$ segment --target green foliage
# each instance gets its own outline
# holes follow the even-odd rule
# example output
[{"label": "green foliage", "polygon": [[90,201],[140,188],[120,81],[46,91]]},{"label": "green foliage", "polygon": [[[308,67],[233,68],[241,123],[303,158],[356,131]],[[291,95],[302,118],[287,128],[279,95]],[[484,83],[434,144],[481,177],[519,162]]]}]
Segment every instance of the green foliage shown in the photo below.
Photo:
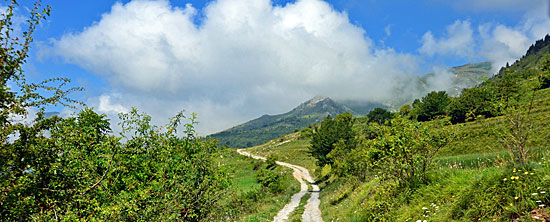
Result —
[{"label": "green foliage", "polygon": [[[22,33],[16,33],[16,29],[14,26],[14,11],[18,5],[16,0],[11,0],[9,5],[3,13],[0,22],[0,42],[2,42],[0,49],[0,125],[1,129],[0,136],[0,143],[5,144],[9,136],[16,134],[26,128],[12,119],[14,116],[25,118],[30,108],[38,108],[39,111],[43,112],[43,108],[47,105],[62,105],[69,106],[78,102],[68,97],[70,93],[83,90],[80,88],[74,88],[64,89],[71,80],[64,78],[54,78],[43,81],[39,83],[28,83],[23,72],[22,67],[28,57],[28,52],[33,39],[32,36],[36,28],[50,13],[50,6],[42,7],[41,2],[36,2],[34,6],[30,11],[30,15],[28,21],[28,29]],[[17,89],[12,89],[7,86],[11,83]],[[43,91],[47,93],[38,93]],[[47,94],[51,96],[44,96]]]},{"label": "green foliage", "polygon": [[538,78],[540,85],[538,88],[538,89],[542,89],[549,88],[550,86],[550,56],[546,56],[542,61],[540,67],[541,72],[540,73]]},{"label": "green foliage", "polygon": [[400,109],[400,115],[405,116],[409,116],[410,112],[411,114],[412,109],[410,105],[408,104],[403,105]]},{"label": "green foliage", "polygon": [[335,117],[334,119],[330,116],[326,117],[312,137],[310,149],[312,156],[316,158],[318,166],[323,166],[327,164],[331,164],[333,160],[326,156],[335,148],[335,144],[341,140],[342,141],[340,146],[347,150],[351,150],[355,145],[355,134],[353,130],[353,119],[351,113],[344,113]]},{"label": "green foliage", "polygon": [[415,100],[413,104],[413,114],[415,118],[419,121],[426,121],[431,120],[438,116],[445,114],[445,110],[451,101],[450,97],[449,97],[445,91],[440,91],[438,92],[432,91],[420,100]]},{"label": "green foliage", "polygon": [[473,221],[493,219],[497,219],[500,221],[508,221],[512,218],[517,218],[526,212],[536,208],[543,208],[550,203],[550,197],[547,193],[547,189],[550,185],[549,181],[544,178],[548,176],[548,168],[534,168],[530,165],[525,168],[519,169],[504,169],[488,171],[485,173],[481,174],[479,178],[474,180],[466,191],[458,195],[455,204],[451,207],[450,214],[453,219],[469,220]]},{"label": "green foliage", "polygon": [[462,94],[459,97],[452,99],[446,111],[448,116],[451,117],[451,123],[460,123],[471,120],[474,120],[481,116],[482,117],[492,117],[496,115],[496,108],[492,100],[494,97],[492,92],[486,87],[476,87],[464,90]]},{"label": "green foliage", "polygon": [[439,150],[448,144],[454,137],[454,132],[442,126],[446,124],[445,121],[437,121],[424,124],[399,117],[391,121],[391,126],[381,126],[378,138],[371,140],[366,140],[364,149],[365,149],[373,168],[378,169],[385,177],[396,179],[403,185],[407,187],[411,187],[427,182],[426,173],[431,167],[433,159]]},{"label": "green foliage", "polygon": [[393,114],[390,112],[382,108],[375,108],[374,110],[370,112],[367,116],[369,120],[369,122],[375,122],[381,125],[386,123],[386,121],[390,120],[393,118]]},{"label": "green foliage", "polygon": [[[57,220],[70,221],[81,220],[148,221],[165,221],[169,220],[200,221],[210,220],[222,194],[229,185],[229,178],[213,161],[218,154],[217,144],[213,141],[196,138],[194,129],[195,115],[190,118],[190,122],[183,125],[183,137],[178,136],[178,127],[185,118],[181,112],[163,128],[150,125],[151,117],[145,114],[140,114],[134,109],[129,113],[120,115],[123,130],[122,137],[112,136],[109,122],[106,117],[86,108],[73,117],[63,118],[55,116],[48,118],[44,116],[45,106],[59,104],[69,106],[79,102],[69,99],[68,94],[82,89],[78,88],[64,89],[70,80],[61,78],[50,79],[39,83],[27,83],[21,68],[26,59],[33,33],[37,25],[49,14],[50,8],[41,6],[39,0],[35,5],[28,20],[29,29],[21,35],[14,33],[13,15],[17,2],[12,0],[0,22],[0,67],[0,142],[2,146],[0,152],[0,221],[24,221],[31,220],[46,221]],[[32,108],[40,110],[36,118],[25,124],[14,117],[27,118],[27,111]],[[12,83],[16,85],[17,91],[6,87]]]},{"label": "green foliage", "polygon": [[[34,125],[27,127],[18,124],[19,137],[12,142],[4,143],[0,154],[2,159],[0,178],[0,188],[3,192],[0,196],[0,214],[2,220],[18,220],[34,218],[55,218],[62,215],[66,218],[81,217],[92,211],[98,200],[90,197],[96,193],[99,184],[112,166],[112,161],[119,147],[117,138],[105,134],[111,130],[105,116],[96,114],[91,110],[87,109],[79,113],[77,117],[62,119],[58,117],[46,119],[40,114],[34,121]],[[45,132],[49,132],[51,136],[46,136]]]},{"label": "green foliage", "polygon": [[258,181],[258,183],[262,185],[263,187],[268,189],[270,192],[274,192],[275,193],[280,192],[283,190],[282,183],[282,176],[275,171],[274,172],[274,168],[270,169],[271,168],[262,168],[257,172],[256,177]]}]

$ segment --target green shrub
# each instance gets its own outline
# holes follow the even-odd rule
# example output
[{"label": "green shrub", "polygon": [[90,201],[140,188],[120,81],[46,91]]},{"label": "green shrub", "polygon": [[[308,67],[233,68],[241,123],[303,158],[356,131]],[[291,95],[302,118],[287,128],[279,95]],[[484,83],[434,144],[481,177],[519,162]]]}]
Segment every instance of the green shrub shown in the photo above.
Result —
[{"label": "green shrub", "polygon": [[445,115],[445,110],[451,101],[451,99],[445,91],[441,91],[437,92],[433,90],[420,100],[416,99],[413,103],[413,109],[412,113],[415,118],[419,121],[428,121],[433,119],[441,115]]},{"label": "green shrub", "polygon": [[347,150],[351,150],[355,145],[355,133],[353,130],[353,119],[351,113],[343,113],[333,118],[329,116],[325,118],[320,127],[313,134],[311,142],[310,151],[313,157],[317,159],[317,166],[323,166],[327,164],[332,164],[333,160],[327,156],[335,147],[335,144],[340,140],[342,140]]}]

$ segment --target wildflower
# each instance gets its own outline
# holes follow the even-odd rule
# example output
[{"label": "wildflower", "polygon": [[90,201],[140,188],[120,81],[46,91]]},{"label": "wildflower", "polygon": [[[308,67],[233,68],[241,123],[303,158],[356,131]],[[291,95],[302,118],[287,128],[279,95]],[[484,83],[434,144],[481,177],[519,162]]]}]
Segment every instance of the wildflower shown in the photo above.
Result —
[{"label": "wildflower", "polygon": [[538,200],[535,202],[540,203],[543,201]]},{"label": "wildflower", "polygon": [[530,175],[534,175],[534,173],[530,173]]},{"label": "wildflower", "polygon": [[543,194],[547,193],[544,191],[539,192],[542,194]]},{"label": "wildflower", "polygon": [[516,200],[520,197],[517,196],[516,195],[514,199]]},{"label": "wildflower", "polygon": [[524,174],[524,175],[528,175],[529,173],[526,171]]},{"label": "wildflower", "polygon": [[516,172],[516,168],[514,168],[513,170],[514,174]]},{"label": "wildflower", "polygon": [[541,204],[537,206],[541,207],[544,207],[546,205],[544,204]]},{"label": "wildflower", "polygon": [[541,218],[537,216],[533,216],[534,219],[539,219]]},{"label": "wildflower", "polygon": [[422,207],[423,210],[427,210],[429,208],[425,207]]},{"label": "wildflower", "polygon": [[507,178],[504,178],[503,181],[507,181]]},{"label": "wildflower", "polygon": [[513,203],[510,203],[510,206],[513,206]]},{"label": "wildflower", "polygon": [[534,196],[538,195],[538,193],[533,193],[530,195]]}]

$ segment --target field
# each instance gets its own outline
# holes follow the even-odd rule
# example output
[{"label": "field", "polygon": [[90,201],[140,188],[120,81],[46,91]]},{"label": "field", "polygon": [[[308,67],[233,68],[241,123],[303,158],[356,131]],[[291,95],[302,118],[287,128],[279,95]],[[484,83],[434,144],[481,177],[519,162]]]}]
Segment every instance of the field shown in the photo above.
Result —
[{"label": "field", "polygon": [[232,184],[231,189],[226,197],[221,201],[222,209],[231,214],[231,220],[256,222],[263,221],[271,221],[276,214],[290,201],[290,196],[299,191],[299,184],[292,176],[292,170],[284,167],[276,167],[276,172],[282,176],[284,190],[280,192],[270,192],[262,188],[256,178],[256,169],[263,162],[239,155],[235,150],[229,149],[225,149],[219,159],[219,165],[225,168],[230,175]]}]

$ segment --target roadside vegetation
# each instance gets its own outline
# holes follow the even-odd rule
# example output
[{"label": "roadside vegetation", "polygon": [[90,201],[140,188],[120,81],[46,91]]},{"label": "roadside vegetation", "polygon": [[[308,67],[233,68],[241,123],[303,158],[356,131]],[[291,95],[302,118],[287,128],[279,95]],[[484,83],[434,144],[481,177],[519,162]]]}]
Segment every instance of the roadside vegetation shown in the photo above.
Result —
[{"label": "roadside vegetation", "polygon": [[224,217],[218,219],[222,221],[271,221],[284,206],[290,201],[290,197],[295,193],[299,191],[299,183],[293,178],[291,169],[279,166],[275,164],[275,158],[272,157],[266,162],[247,157],[240,155],[232,149],[226,148],[221,153],[219,161],[220,167],[224,168],[229,175],[232,186],[226,190],[226,195],[220,200],[220,212],[224,212]]},{"label": "roadside vegetation", "polygon": [[315,124],[296,133],[251,149],[258,153],[274,153],[295,164],[307,165],[315,174],[321,187],[321,209],[324,219],[330,221],[499,221],[525,221],[550,220],[550,199],[548,195],[550,184],[550,130],[547,126],[550,121],[550,93],[548,77],[550,73],[550,36],[538,41],[521,60],[502,69],[498,74],[476,87],[464,90],[460,96],[452,97],[443,92],[432,92],[408,105],[403,106],[397,114],[381,109],[376,109],[367,116],[350,119],[349,113],[327,118],[320,124]]}]

